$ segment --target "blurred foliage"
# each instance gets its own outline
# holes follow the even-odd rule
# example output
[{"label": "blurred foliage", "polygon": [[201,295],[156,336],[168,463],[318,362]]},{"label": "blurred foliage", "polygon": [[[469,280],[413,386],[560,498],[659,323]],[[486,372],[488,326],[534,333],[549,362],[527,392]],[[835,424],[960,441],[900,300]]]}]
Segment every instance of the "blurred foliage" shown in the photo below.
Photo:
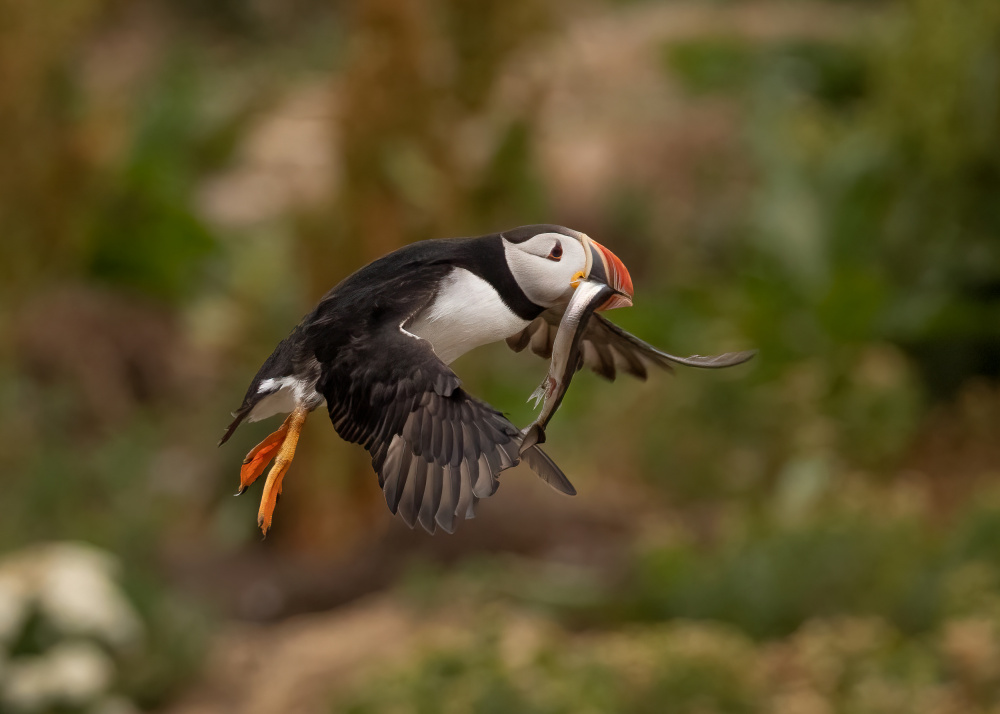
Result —
[{"label": "blurred foliage", "polygon": [[665,47],[664,56],[668,69],[677,75],[688,91],[694,94],[746,91],[749,86],[779,73],[789,75],[787,79],[797,91],[807,92],[810,97],[831,107],[843,107],[866,95],[867,67],[861,48],[839,43],[801,40],[776,43],[772,46],[755,44],[739,37],[671,43]]},{"label": "blurred foliage", "polygon": [[953,527],[926,528],[931,503],[921,489],[891,493],[858,485],[846,494],[778,526],[773,519],[733,530],[711,545],[699,545],[693,532],[676,528],[670,544],[639,553],[627,578],[616,586],[575,576],[567,569],[534,567],[523,563],[482,565],[437,581],[436,589],[410,589],[411,603],[432,613],[447,598],[456,619],[473,618],[460,642],[429,649],[413,664],[366,678],[333,708],[338,712],[522,711],[533,712],[802,712],[806,711],[921,712],[987,710],[1000,704],[1000,558],[1000,512],[995,495],[954,515]]},{"label": "blurred foliage", "polygon": [[[496,107],[495,88],[511,57],[546,35],[550,12],[546,2],[492,0],[473,5],[457,0],[438,4],[368,0],[357,4],[352,21],[356,30],[349,43],[344,78],[344,108],[337,125],[342,137],[343,187],[336,203],[335,234],[332,242],[327,219],[320,234],[304,233],[307,255],[342,259],[349,255],[352,265],[368,262],[412,240],[473,232],[480,226],[540,222],[544,216],[543,186],[535,176],[533,106]],[[318,295],[329,289],[330,274],[323,272],[312,291]],[[477,139],[487,146],[471,146],[470,139]]]},{"label": "blurred foliage", "polygon": [[141,654],[131,657],[121,664],[120,690],[132,702],[143,710],[161,707],[178,696],[185,686],[198,677],[203,670],[209,637],[216,631],[217,623],[204,605],[164,587],[161,578],[132,571],[123,586],[145,624],[146,630],[145,646]]},{"label": "blurred foliage", "polygon": [[[854,494],[853,501],[864,503],[863,508],[823,508],[789,523],[775,517],[709,547],[681,542],[640,553],[618,595],[610,599],[604,616],[613,620],[710,619],[731,623],[755,638],[783,637],[813,618],[835,616],[881,616],[902,632],[919,634],[940,626],[950,617],[967,614],[968,605],[982,606],[1000,595],[1000,566],[996,539],[1000,531],[1000,512],[992,499],[971,506],[946,527],[929,529],[927,508],[911,508],[892,516],[893,504],[881,496]],[[961,592],[970,573],[974,573],[982,592]]]},{"label": "blurred foliage", "polygon": [[680,714],[776,712],[787,713],[846,711],[885,714],[896,712],[985,711],[997,705],[1000,694],[995,667],[1000,651],[1000,633],[995,613],[956,620],[923,638],[908,638],[876,619],[842,618],[812,620],[786,639],[757,645],[724,625],[682,621],[609,635],[585,637],[560,634],[538,637],[539,642],[508,649],[498,637],[477,633],[472,642],[427,653],[415,664],[376,678],[336,702],[331,711],[355,714],[374,712],[527,712],[542,714],[569,712],[676,712]]},{"label": "blurred foliage", "polygon": [[86,207],[92,175],[78,116],[80,92],[69,71],[74,49],[95,23],[103,2],[62,3],[50,13],[39,13],[18,0],[4,0],[0,5],[0,127],[0,150],[5,158],[0,175],[0,226],[6,251],[0,288],[7,294],[45,273],[64,275],[64,265],[73,261],[81,246],[80,223]]},{"label": "blurred foliage", "polygon": [[197,118],[198,99],[193,61],[178,58],[163,70],[163,78],[154,84],[137,123],[135,142],[126,152],[126,160],[120,175],[108,180],[108,192],[95,217],[86,270],[97,280],[142,291],[161,299],[176,300],[194,294],[198,284],[199,269],[218,248],[215,238],[195,212],[191,193],[196,180],[226,159],[233,136],[223,128],[217,135],[198,136],[197,132],[207,132],[204,122]]},{"label": "blurred foliage", "polygon": [[704,524],[677,517],[669,529],[632,549],[616,567],[614,577],[601,576],[575,564],[539,564],[518,559],[476,560],[446,576],[432,571],[413,573],[403,592],[416,606],[431,609],[450,595],[463,602],[501,602],[542,613],[575,630],[612,629],[626,623],[651,623],[673,620],[703,620],[723,623],[758,641],[785,638],[814,619],[847,617],[880,618],[905,635],[920,637],[953,619],[990,611],[1000,603],[1000,497],[995,490],[982,489],[977,500],[935,522],[935,504],[927,486],[874,487],[856,478],[830,492],[816,492],[811,501],[779,501],[772,510],[755,514],[734,507],[720,516],[716,530],[707,533]]},{"label": "blurred foliage", "polygon": [[[736,260],[719,262],[716,249],[707,245],[677,275],[678,282],[647,315],[659,318],[660,343],[702,343],[721,329],[743,336],[761,355],[750,377],[736,385],[718,379],[672,384],[669,402],[647,421],[648,468],[674,496],[712,498],[724,492],[744,497],[771,491],[809,465],[835,473],[845,462],[870,468],[890,468],[913,439],[926,401],[949,397],[973,375],[997,376],[1000,263],[997,200],[1000,189],[1000,22],[996,4],[988,1],[963,5],[917,0],[901,5],[888,23],[858,39],[757,43],[724,36],[670,43],[662,50],[666,69],[696,100],[707,95],[733,96],[751,118],[745,128],[758,176],[746,200],[746,240],[730,239],[727,249]],[[677,424],[700,424],[696,439]],[[657,328],[644,323],[638,333],[655,337]]]},{"label": "blurred foliage", "polygon": [[[1000,217],[994,197],[1000,189],[1000,16],[996,3],[977,1],[964,6],[921,0],[906,4],[908,10],[885,39],[861,50],[843,49],[839,56],[828,50],[778,56],[755,84],[754,99],[760,118],[754,136],[763,169],[753,246],[756,258],[749,288],[756,288],[754,324],[759,335],[788,356],[877,340],[890,340],[912,351],[919,359],[925,384],[935,394],[947,393],[972,373],[996,374],[997,287],[1000,283]],[[786,307],[783,321],[774,321],[767,309],[779,299]],[[926,353],[943,340],[947,340],[949,356]],[[786,330],[793,321],[808,329]]]}]

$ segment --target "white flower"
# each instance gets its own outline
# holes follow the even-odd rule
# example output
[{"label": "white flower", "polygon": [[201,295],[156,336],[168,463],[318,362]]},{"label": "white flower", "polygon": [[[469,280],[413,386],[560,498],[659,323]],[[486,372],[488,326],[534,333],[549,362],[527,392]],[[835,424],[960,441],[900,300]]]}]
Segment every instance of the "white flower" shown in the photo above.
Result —
[{"label": "white flower", "polygon": [[141,624],[133,609],[118,589],[113,579],[117,572],[117,563],[108,555],[95,549],[75,544],[49,545],[48,566],[39,585],[38,596],[42,611],[57,627],[70,634],[94,635],[117,647],[123,647],[136,641],[141,634]]},{"label": "white flower", "polygon": [[3,689],[3,698],[6,704],[16,710],[30,712],[48,708],[55,704],[83,705],[97,698],[110,687],[114,674],[114,665],[108,656],[96,645],[85,642],[73,642],[56,645],[47,654],[40,656],[19,658],[9,662]]},{"label": "white flower", "polygon": [[17,553],[0,562],[0,644],[10,639],[20,628],[30,603],[36,602],[42,616],[51,622],[56,629],[67,635],[94,636],[117,648],[123,648],[136,642],[142,635],[141,621],[116,584],[118,565],[112,556],[91,546],[75,543],[55,543],[35,546]]}]

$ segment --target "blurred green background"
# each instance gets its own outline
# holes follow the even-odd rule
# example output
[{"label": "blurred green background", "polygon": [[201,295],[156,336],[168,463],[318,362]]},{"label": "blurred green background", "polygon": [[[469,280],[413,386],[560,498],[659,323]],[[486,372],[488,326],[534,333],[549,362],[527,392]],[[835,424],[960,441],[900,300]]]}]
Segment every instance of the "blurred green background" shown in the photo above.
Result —
[{"label": "blurred green background", "polygon": [[[1000,4],[993,0],[590,0],[357,0],[71,0],[0,0],[0,684],[0,712],[355,712],[609,712],[843,714],[1000,712]],[[341,443],[323,414],[310,419],[267,540],[255,529],[259,487],[234,500],[241,457],[275,425],[245,426],[223,450],[214,446],[259,364],[324,291],[365,263],[415,239],[481,234],[536,221],[571,225],[611,247],[632,270],[636,306],[610,317],[653,344],[683,355],[757,347],[755,362],[723,373],[688,370],[611,384],[581,373],[549,431],[549,450],[581,492],[569,500],[519,468],[453,537],[412,531],[388,513],[363,450]],[[525,425],[533,418],[526,401],[547,365],[497,344],[460,359],[455,368],[471,390]]]}]

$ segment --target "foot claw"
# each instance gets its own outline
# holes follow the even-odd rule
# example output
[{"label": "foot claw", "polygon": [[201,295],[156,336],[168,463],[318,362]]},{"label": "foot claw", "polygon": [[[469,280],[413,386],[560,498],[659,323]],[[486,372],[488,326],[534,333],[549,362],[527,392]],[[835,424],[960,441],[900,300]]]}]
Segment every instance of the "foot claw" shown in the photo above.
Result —
[{"label": "foot claw", "polygon": [[271,525],[270,518],[266,518],[262,516],[258,518],[257,524],[262,534],[262,541],[266,538],[267,534],[270,529]]}]

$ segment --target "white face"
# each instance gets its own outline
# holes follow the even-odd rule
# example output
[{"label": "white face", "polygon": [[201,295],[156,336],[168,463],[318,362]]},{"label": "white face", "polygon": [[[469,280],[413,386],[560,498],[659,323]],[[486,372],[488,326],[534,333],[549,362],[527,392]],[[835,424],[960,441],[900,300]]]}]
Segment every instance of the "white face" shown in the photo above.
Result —
[{"label": "white face", "polygon": [[512,243],[504,238],[504,246],[507,263],[515,279],[525,294],[534,303],[545,308],[566,303],[570,300],[577,280],[589,273],[590,250],[584,247],[582,233],[579,238],[558,233],[547,232],[538,234],[521,243]]}]

